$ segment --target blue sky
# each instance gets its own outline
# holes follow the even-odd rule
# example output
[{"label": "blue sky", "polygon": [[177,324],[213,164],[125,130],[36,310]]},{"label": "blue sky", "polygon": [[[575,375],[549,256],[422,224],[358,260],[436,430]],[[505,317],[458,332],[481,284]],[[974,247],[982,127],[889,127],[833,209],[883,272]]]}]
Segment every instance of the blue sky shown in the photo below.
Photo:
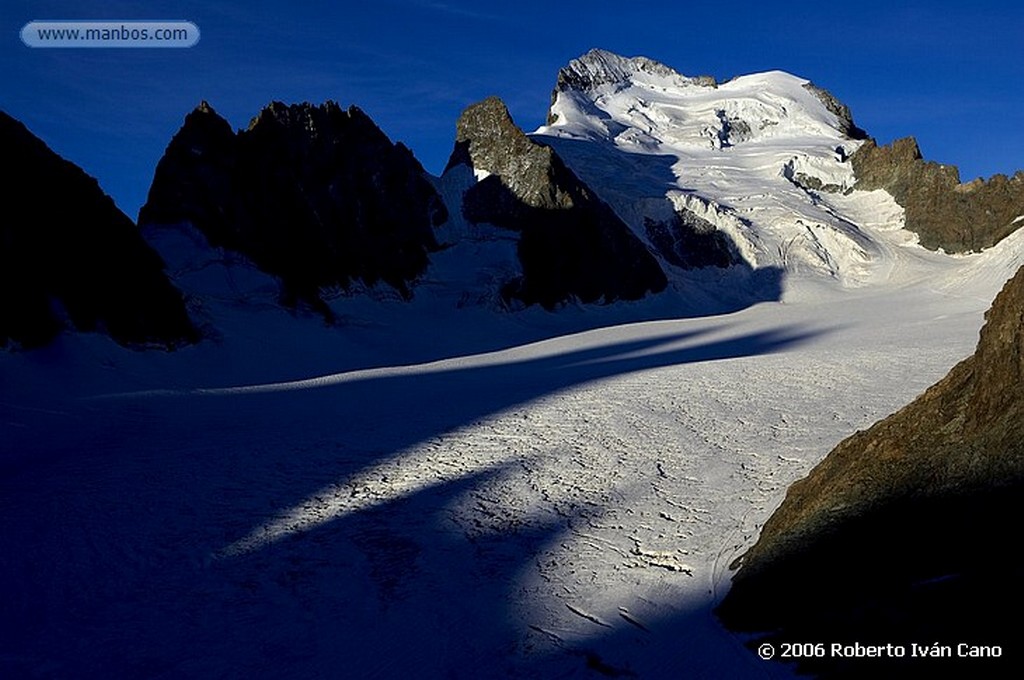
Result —
[{"label": "blue sky", "polygon": [[[440,173],[452,147],[456,117],[465,106],[493,93],[503,97],[519,125],[528,131],[543,123],[558,67],[593,47],[657,59],[688,75],[709,74],[721,78],[780,68],[823,85],[852,108],[856,122],[882,143],[907,135],[917,136],[926,158],[960,166],[962,179],[1024,169],[1024,4],[987,2],[719,3],[657,2],[643,4],[563,1],[471,2],[428,0],[373,0],[332,2],[52,1],[5,0],[0,10],[0,108],[23,121],[52,148],[93,175],[131,217],[138,215],[157,161],[187,112],[205,98],[236,127],[242,127],[270,100],[319,102],[330,99],[363,107],[392,139],[408,144],[429,172]],[[200,26],[201,42],[188,50],[82,50],[30,49],[19,40],[20,28],[32,19],[186,19]]]}]

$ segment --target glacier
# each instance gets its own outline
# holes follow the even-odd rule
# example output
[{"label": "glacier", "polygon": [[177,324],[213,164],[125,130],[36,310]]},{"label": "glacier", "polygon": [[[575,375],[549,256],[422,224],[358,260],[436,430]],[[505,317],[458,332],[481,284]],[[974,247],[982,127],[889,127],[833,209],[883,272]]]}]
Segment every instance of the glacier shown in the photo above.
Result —
[{"label": "glacier", "polygon": [[[200,248],[188,229],[168,232],[157,246],[200,317],[218,320],[215,339],[172,353],[133,353],[97,335],[64,335],[52,346],[28,355],[0,354],[0,598],[4,603],[0,672],[13,677],[277,677],[590,677],[594,675],[791,678],[790,667],[757,659],[711,613],[729,585],[729,564],[747,548],[786,491],[840,440],[902,406],[972,351],[986,309],[1006,278],[1024,263],[1024,236],[1019,232],[980,254],[952,255],[920,248],[888,193],[857,191],[846,157],[860,144],[804,79],[776,71],[722,82],[683,76],[655,62],[597,52],[569,69],[583,72],[556,90],[549,123],[531,134],[560,154],[649,245],[645,221],[688,210],[730,237],[738,265],[687,269],[669,264],[670,290],[636,302],[497,313],[470,292],[512,264],[513,245],[497,230],[474,232],[456,217],[437,231],[452,246],[438,253],[409,303],[378,289],[331,299],[336,324],[276,305],[271,280],[242,260]],[[780,271],[778,295],[758,300],[759,271]],[[438,180],[447,202],[478,178],[468,175]],[[868,555],[870,568],[885,568],[885,555]],[[466,269],[466,255],[488,267]]]}]

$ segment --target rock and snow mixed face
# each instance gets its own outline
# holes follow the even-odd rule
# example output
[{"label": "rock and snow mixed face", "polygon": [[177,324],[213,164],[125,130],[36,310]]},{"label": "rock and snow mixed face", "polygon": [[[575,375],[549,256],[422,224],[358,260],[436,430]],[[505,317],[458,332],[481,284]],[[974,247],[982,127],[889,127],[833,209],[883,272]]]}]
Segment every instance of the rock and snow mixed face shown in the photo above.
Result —
[{"label": "rock and snow mixed face", "polygon": [[573,170],[592,186],[641,234],[668,202],[675,213],[696,213],[732,239],[737,253],[753,268],[776,266],[793,275],[805,272],[824,273],[848,286],[864,281],[886,250],[862,230],[863,223],[897,219],[888,227],[899,228],[899,209],[886,194],[871,202],[852,200],[849,195],[855,179],[847,156],[860,146],[863,134],[853,123],[848,109],[825,91],[794,75],[775,70],[719,83],[709,76],[687,77],[644,57],[627,58],[595,49],[560,70],[547,123],[533,137],[556,148]]}]

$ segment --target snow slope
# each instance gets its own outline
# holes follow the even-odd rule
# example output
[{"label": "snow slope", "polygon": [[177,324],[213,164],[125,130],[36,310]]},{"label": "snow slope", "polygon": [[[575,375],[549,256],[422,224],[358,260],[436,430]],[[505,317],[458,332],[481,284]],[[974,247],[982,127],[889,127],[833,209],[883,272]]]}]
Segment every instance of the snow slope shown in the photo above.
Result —
[{"label": "snow slope", "polygon": [[[657,201],[680,201],[733,233],[753,270],[775,266],[785,273],[783,300],[693,318],[686,311],[714,309],[714,285],[742,275],[729,271],[676,272],[673,290],[637,303],[502,313],[460,297],[458,248],[510,250],[494,239],[463,240],[440,255],[410,304],[380,289],[333,299],[338,325],[276,306],[272,283],[239,259],[196,249],[194,231],[167,231],[161,249],[200,317],[216,323],[217,339],[173,353],[136,353],[94,335],[66,336],[48,350],[0,357],[0,677],[598,677],[790,677],[790,668],[756,659],[710,613],[729,585],[728,563],[745,549],[786,491],[839,441],[908,402],[973,350],[982,316],[1003,281],[1024,263],[1024,233],[983,253],[957,257],[922,250],[901,227],[902,213],[884,193],[810,194],[781,175],[787,163],[842,182],[844,167],[821,140],[843,144],[831,120],[791,75],[772,73],[694,91],[678,126],[698,131],[718,108],[779,120],[751,138],[722,148],[694,142],[690,132],[640,143],[627,133],[641,117],[676,116],[691,89],[664,70],[657,81],[631,83],[638,111],[626,111],[621,90],[595,102],[606,113],[577,117],[574,100],[558,97],[559,122],[540,132],[584,175],[621,190],[608,199],[633,222]],[[884,569],[885,555],[868,555],[865,563]],[[790,99],[768,97],[778,85]]]},{"label": "snow slope", "polygon": [[[590,677],[598,670],[697,677],[787,677],[787,668],[761,663],[716,624],[709,610],[728,586],[727,564],[747,545],[789,485],[841,439],[901,406],[972,350],[984,311],[1006,271],[1021,264],[1024,245],[1017,236],[989,252],[969,257],[921,256],[929,277],[893,272],[894,284],[855,289],[803,287],[785,304],[765,303],[728,315],[610,325],[574,332],[583,314],[504,317],[419,299],[411,305],[349,301],[347,323],[338,329],[281,311],[217,310],[228,321],[220,341],[168,355],[135,354],[96,337],[70,337],[40,354],[0,356],[0,425],[3,429],[0,580],[4,605],[0,668],[13,677],[183,676],[450,677]],[[590,310],[587,323],[615,322],[612,308]]]},{"label": "snow slope", "polygon": [[[551,108],[551,124],[537,129],[533,138],[553,146],[582,178],[598,190],[642,237],[644,216],[657,217],[668,207],[690,209],[730,236],[743,259],[754,268],[780,267],[790,275],[828,276],[849,287],[865,283],[890,254],[859,226],[882,212],[893,213],[900,210],[888,196],[880,193],[870,205],[844,201],[843,193],[855,183],[848,157],[862,142],[848,137],[838,116],[808,87],[808,81],[780,71],[743,76],[718,85],[684,76],[645,58],[628,59],[596,50],[572,62],[562,73],[576,74],[575,86],[559,87]],[[827,190],[808,189],[808,177]]]}]

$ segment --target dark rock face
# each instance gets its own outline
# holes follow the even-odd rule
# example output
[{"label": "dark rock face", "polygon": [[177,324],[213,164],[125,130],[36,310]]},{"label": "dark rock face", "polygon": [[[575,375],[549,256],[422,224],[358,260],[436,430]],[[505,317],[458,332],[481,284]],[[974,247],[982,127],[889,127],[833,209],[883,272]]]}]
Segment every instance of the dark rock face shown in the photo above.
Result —
[{"label": "dark rock face", "polygon": [[750,139],[752,132],[751,126],[747,121],[735,116],[729,116],[723,108],[715,111],[716,116],[719,120],[721,126],[716,135],[717,141],[717,148],[726,148],[737,145]]},{"label": "dark rock face", "polygon": [[157,344],[170,347],[199,339],[189,319],[181,295],[164,276],[162,259],[146,245],[135,225],[82,169],[58,156],[17,120],[0,111],[0,143],[10,170],[0,188],[6,214],[0,225],[0,348],[11,342],[26,348],[43,346],[64,329],[104,332],[123,345]]},{"label": "dark rock face", "polygon": [[517,250],[523,273],[520,280],[508,283],[504,295],[529,304],[538,303],[548,308],[573,298],[588,302],[637,299],[665,288],[668,282],[656,259],[623,221],[580,180],[551,148],[532,141],[514,124],[503,102],[493,97],[468,108],[458,120],[456,146],[448,167],[463,164],[490,174],[464,193],[463,216],[472,223],[486,222],[521,234]]},{"label": "dark rock face", "polygon": [[555,91],[566,91],[572,89],[583,91],[594,89],[602,85],[624,82],[637,73],[645,73],[668,78],[681,78],[694,85],[716,87],[718,82],[711,76],[686,77],[681,75],[673,69],[657,61],[644,57],[627,58],[602,49],[592,49],[582,56],[572,60],[558,72]]},{"label": "dark rock face", "polygon": [[[558,93],[573,90],[586,92],[604,85],[612,85],[625,82],[638,73],[645,73],[667,78],[671,78],[697,86],[715,88],[718,84],[715,78],[707,75],[692,77],[683,76],[671,68],[657,61],[644,57],[627,58],[601,49],[592,49],[581,57],[571,60],[568,65],[560,69],[551,98],[553,105]],[[547,124],[551,125],[556,122],[553,114],[549,112]]]},{"label": "dark rock face", "polygon": [[735,260],[728,237],[718,231],[714,225],[693,212],[685,209],[676,209],[670,220],[666,221],[645,218],[645,230],[651,243],[667,262],[686,269],[699,268],[713,266],[723,268],[731,266]]},{"label": "dark rock face", "polygon": [[160,161],[145,204],[140,210],[139,225],[171,223],[190,221],[204,232],[213,243],[222,244],[239,240],[237,224],[228,217],[234,210],[233,184],[238,164],[237,139],[229,124],[204,101],[185,118],[184,125],[174,137]]},{"label": "dark rock face", "polygon": [[[961,642],[1005,646],[1003,659],[969,660],[976,672],[993,677],[993,669],[1024,669],[1015,627],[1024,599],[1024,570],[1017,561],[1004,559],[1024,491],[1024,272],[1022,268],[1005,286],[988,313],[975,354],[956,366],[947,376],[902,410],[842,442],[804,479],[791,486],[782,505],[766,523],[756,544],[743,556],[731,590],[718,611],[725,624],[740,630],[778,631],[775,640],[819,640],[932,644]],[[833,660],[807,661],[806,668],[835,676],[856,675],[856,664]],[[861,672],[902,669],[898,660],[884,666],[874,659],[859,666]]]},{"label": "dark rock face", "polygon": [[957,168],[924,161],[916,141],[912,138],[904,138],[882,148],[869,140],[850,157],[857,179],[856,189],[882,189],[887,190],[906,211],[906,227],[919,234],[921,245],[931,249],[941,248],[950,252],[970,252],[992,246],[1022,225],[1014,220],[1024,214],[1024,172],[1018,172],[1011,178],[997,174],[986,182],[979,179],[962,185]]},{"label": "dark rock face", "polygon": [[804,89],[812,93],[823,103],[827,110],[834,114],[837,118],[839,123],[839,130],[848,137],[854,139],[867,139],[866,132],[854,124],[851,111],[848,106],[840,101],[827,90],[808,82],[803,85]]},{"label": "dark rock face", "polygon": [[410,283],[427,268],[429,252],[437,247],[433,229],[448,218],[442,201],[408,148],[391,142],[370,118],[354,106],[345,111],[332,101],[319,106],[270,104],[252,121],[248,129],[237,133],[204,102],[189,114],[158,165],[146,205],[141,209],[139,220],[144,227],[189,221],[204,233],[211,244],[242,252],[264,270],[281,278],[286,303],[307,302],[327,312],[319,293],[325,288],[348,285],[356,279],[370,285],[382,280],[410,298]]}]

